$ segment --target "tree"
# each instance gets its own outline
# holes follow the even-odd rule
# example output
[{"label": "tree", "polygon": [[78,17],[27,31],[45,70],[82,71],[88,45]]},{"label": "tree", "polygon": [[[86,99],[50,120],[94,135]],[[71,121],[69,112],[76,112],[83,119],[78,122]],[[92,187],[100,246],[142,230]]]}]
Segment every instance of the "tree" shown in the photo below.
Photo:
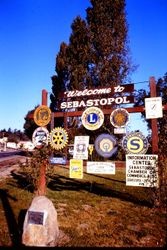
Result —
[{"label": "tree", "polygon": [[37,107],[37,106],[32,110],[28,111],[28,112],[24,119],[25,119],[25,122],[23,128],[24,126],[24,132],[27,137],[31,140],[32,140],[32,136],[35,129],[38,127],[35,123],[33,119],[28,116],[32,115]]},{"label": "tree", "polygon": [[[163,110],[163,117],[158,119],[159,137],[159,148],[162,155],[163,153],[164,157],[167,153],[167,111]],[[163,77],[159,78],[157,82],[157,96],[161,96],[162,98],[162,105],[167,104],[167,72]]]},{"label": "tree", "polygon": [[[86,13],[87,15],[85,20],[78,16],[74,20],[71,26],[72,31],[70,36],[68,45],[63,42],[60,47],[60,50],[56,58],[56,68],[55,66],[56,74],[52,78],[52,94],[50,95],[51,103],[50,107],[52,111],[60,111],[59,106],[59,102],[67,101],[59,94],[71,90],[81,90],[88,88],[114,86],[125,82],[130,73],[134,69],[131,63],[128,45],[126,16],[125,9],[125,0],[90,0],[91,7],[87,8]],[[90,133],[82,126],[80,126],[79,118],[74,118],[74,119],[78,119],[77,126],[74,128],[70,128],[70,135],[77,135],[81,133],[86,134]],[[113,127],[110,126],[109,115],[105,119],[105,123],[102,128],[99,129],[98,132],[113,131]],[[64,122],[63,118],[55,118],[55,124],[63,126]],[[91,131],[91,138],[95,138],[97,136],[97,131]],[[68,118],[68,122],[72,125],[74,120],[72,118]],[[60,110],[65,112],[67,110]]]},{"label": "tree", "polygon": [[[159,139],[159,149],[161,153],[166,155],[167,151],[167,139],[166,141],[167,135],[167,111],[163,110],[163,117],[157,119],[158,123]],[[167,73],[165,73],[164,76],[158,79],[156,85],[156,89],[157,95],[158,97],[162,97],[162,105],[163,105],[167,104]],[[135,106],[144,106],[144,99],[150,97],[150,91],[147,91],[143,89],[141,89],[136,92],[135,101],[136,99],[134,107]],[[151,127],[151,123],[149,119],[147,121],[145,118],[145,112],[142,113],[142,118],[147,122],[148,128],[149,130]]]},{"label": "tree", "polygon": [[88,21],[90,39],[92,46],[92,57],[93,61],[92,68],[93,73],[96,80],[95,85],[102,86],[106,86],[117,85],[124,82],[130,72],[133,68],[130,61],[128,45],[127,34],[128,30],[126,21],[125,8],[125,0],[90,0],[92,7],[87,9],[87,23]]},{"label": "tree", "polygon": [[[167,150],[167,111],[163,109],[163,117],[157,119],[158,125],[158,135],[159,139],[158,146],[159,151],[158,154],[158,168],[159,184],[159,188],[155,189],[154,192],[154,204],[159,206],[159,205],[163,207],[166,206],[167,202],[167,190],[166,186],[167,172],[166,163],[167,165],[167,156],[166,158]],[[167,72],[165,75],[157,80],[156,88],[157,96],[162,97],[162,105],[166,105],[167,103]],[[137,100],[135,104],[137,106],[142,105],[140,106],[144,106],[144,99],[150,97],[150,93],[151,92],[140,89],[136,95],[136,100]],[[148,126],[149,130],[151,128],[151,124],[149,119],[145,121],[147,121]],[[145,113],[142,113],[142,116],[144,120],[145,118]]]},{"label": "tree", "polygon": [[87,14],[86,20],[81,19],[81,17],[76,17],[71,25],[72,31],[69,41],[69,44],[61,43],[60,50],[56,59],[56,75],[52,77],[52,82],[51,107],[52,111],[56,110],[59,90],[60,91],[76,89],[81,89],[99,86],[106,86],[117,85],[123,83],[133,69],[130,59],[128,46],[126,17],[125,12],[125,0],[90,0],[92,6],[86,10]]}]

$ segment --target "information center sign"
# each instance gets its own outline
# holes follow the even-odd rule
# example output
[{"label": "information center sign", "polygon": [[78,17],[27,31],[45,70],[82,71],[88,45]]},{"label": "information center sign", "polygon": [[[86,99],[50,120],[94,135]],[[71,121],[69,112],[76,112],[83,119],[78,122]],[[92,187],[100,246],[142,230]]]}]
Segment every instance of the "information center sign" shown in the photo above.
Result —
[{"label": "information center sign", "polygon": [[126,155],[126,185],[129,186],[133,186],[152,187],[158,187],[158,167],[157,163],[158,159],[158,155],[142,155],[144,154],[139,155],[133,154],[128,154],[130,155]]}]

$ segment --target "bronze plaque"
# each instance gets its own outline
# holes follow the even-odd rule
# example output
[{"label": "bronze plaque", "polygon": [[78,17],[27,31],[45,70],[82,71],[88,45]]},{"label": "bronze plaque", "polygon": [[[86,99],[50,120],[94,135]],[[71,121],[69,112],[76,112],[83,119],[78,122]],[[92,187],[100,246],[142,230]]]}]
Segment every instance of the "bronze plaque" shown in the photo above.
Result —
[{"label": "bronze plaque", "polygon": [[28,223],[30,224],[34,224],[43,225],[43,221],[44,213],[43,212],[33,211],[28,211]]}]

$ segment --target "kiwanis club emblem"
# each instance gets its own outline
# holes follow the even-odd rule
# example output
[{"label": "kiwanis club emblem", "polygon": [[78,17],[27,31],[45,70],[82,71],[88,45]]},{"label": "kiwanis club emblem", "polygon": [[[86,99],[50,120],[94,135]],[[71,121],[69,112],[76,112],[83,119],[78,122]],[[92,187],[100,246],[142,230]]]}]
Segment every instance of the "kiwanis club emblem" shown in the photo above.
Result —
[{"label": "kiwanis club emblem", "polygon": [[87,129],[90,130],[95,130],[99,128],[100,128],[104,121],[104,115],[101,109],[100,109],[96,107],[90,107],[86,109],[83,113],[81,118],[83,126]]},{"label": "kiwanis club emblem", "polygon": [[45,126],[50,122],[51,118],[51,111],[46,105],[42,105],[40,106],[35,109],[34,116],[34,122],[39,126]]}]

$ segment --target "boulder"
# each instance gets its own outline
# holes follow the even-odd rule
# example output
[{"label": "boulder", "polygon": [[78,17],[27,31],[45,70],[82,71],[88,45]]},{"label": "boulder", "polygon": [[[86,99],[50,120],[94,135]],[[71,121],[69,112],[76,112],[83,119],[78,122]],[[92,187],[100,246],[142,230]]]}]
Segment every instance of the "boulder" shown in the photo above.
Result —
[{"label": "boulder", "polygon": [[23,226],[22,243],[27,246],[56,246],[58,241],[59,235],[59,231],[57,217],[57,212],[53,205],[53,204],[47,197],[43,196],[37,196],[35,197],[34,197],[30,206],[26,214]]}]

